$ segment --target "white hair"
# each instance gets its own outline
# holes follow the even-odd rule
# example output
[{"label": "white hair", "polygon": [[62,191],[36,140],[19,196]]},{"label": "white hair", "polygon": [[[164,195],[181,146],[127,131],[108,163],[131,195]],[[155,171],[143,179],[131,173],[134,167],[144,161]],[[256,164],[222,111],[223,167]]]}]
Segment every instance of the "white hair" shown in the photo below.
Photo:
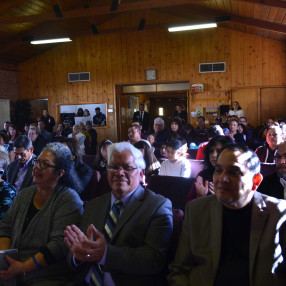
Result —
[{"label": "white hair", "polygon": [[165,123],[163,119],[159,117],[154,119],[154,124],[157,122],[159,122],[164,125],[165,125]]}]

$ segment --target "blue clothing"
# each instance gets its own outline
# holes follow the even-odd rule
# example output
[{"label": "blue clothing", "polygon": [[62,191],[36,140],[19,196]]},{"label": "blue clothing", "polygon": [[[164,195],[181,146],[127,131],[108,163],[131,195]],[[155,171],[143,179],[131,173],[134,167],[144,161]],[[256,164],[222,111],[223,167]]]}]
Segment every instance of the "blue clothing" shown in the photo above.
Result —
[{"label": "blue clothing", "polygon": [[100,113],[93,116],[93,124],[96,126],[105,126],[106,124],[106,116],[102,113],[100,111]]},{"label": "blue clothing", "polygon": [[1,221],[4,217],[4,214],[7,212],[11,205],[13,200],[16,196],[17,193],[16,190],[10,183],[3,181],[4,182],[0,182],[0,217]]}]

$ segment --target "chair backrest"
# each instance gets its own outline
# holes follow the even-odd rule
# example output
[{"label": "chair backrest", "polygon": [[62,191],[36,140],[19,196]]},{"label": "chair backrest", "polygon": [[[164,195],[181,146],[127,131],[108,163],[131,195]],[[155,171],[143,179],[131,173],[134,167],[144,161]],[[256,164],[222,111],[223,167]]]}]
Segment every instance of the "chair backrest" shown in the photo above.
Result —
[{"label": "chair backrest", "polygon": [[147,187],[149,189],[156,193],[160,194],[171,200],[172,204],[173,204],[173,208],[184,210],[185,204],[186,199],[191,187],[191,186],[195,179],[193,178],[174,177],[170,176],[163,176],[155,175],[150,177]]},{"label": "chair backrest", "polygon": [[84,191],[81,195],[82,200],[87,201],[91,200],[93,198],[98,196],[99,188],[100,173],[98,171],[94,170],[92,170],[92,176],[90,181]]},{"label": "chair backrest", "polygon": [[274,174],[276,171],[276,164],[274,163],[261,163],[261,173],[264,177]]},{"label": "chair backrest", "polygon": [[203,160],[195,160],[191,159],[189,160],[191,164],[191,178],[196,178],[198,173],[203,170]]},{"label": "chair backrest", "polygon": [[93,163],[95,160],[95,155],[82,155],[82,161],[87,165],[92,168],[93,168]]},{"label": "chair backrest", "polygon": [[190,159],[196,159],[196,157],[198,149],[188,149],[187,153],[190,155]]}]

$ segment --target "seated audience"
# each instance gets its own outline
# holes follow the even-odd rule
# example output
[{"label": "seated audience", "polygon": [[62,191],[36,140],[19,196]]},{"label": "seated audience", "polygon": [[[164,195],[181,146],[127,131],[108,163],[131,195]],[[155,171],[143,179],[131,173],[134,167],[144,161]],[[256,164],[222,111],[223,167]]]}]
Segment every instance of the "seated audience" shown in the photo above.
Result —
[{"label": "seated audience", "polygon": [[172,140],[176,140],[186,139],[188,138],[188,134],[187,133],[184,129],[183,124],[182,126],[182,122],[180,119],[174,118],[174,119],[170,121],[170,125],[167,131],[166,137],[166,141]]},{"label": "seated audience", "polygon": [[3,132],[7,134],[8,136],[9,134],[9,127],[11,124],[12,123],[8,121],[7,120],[4,124],[2,131],[1,129],[0,132]]},{"label": "seated audience", "polygon": [[153,130],[149,132],[146,133],[146,137],[147,136],[151,134],[155,137],[155,141],[158,142],[165,142],[166,140],[166,134],[167,130],[165,128],[165,123],[163,119],[158,117],[159,118],[155,118],[154,121]]},{"label": "seated audience", "polygon": [[58,142],[62,137],[63,139],[63,133],[64,127],[62,123],[58,123],[56,131],[52,134],[52,141],[54,142]]},{"label": "seated audience", "polygon": [[198,127],[195,129],[196,135],[194,140],[197,145],[198,145],[204,142],[208,141],[208,130],[206,126],[205,125],[205,118],[203,116],[199,116],[197,119],[197,121]]},{"label": "seated audience", "polygon": [[214,194],[213,189],[213,176],[218,155],[223,146],[227,144],[231,144],[232,140],[228,136],[220,135],[212,138],[206,146],[203,151],[205,156],[204,157],[204,169],[196,176],[196,182],[192,186],[187,198],[186,202],[208,195]]},{"label": "seated audience", "polygon": [[66,285],[73,280],[73,276],[66,263],[66,255],[68,250],[65,245],[63,234],[66,226],[79,223],[83,209],[83,204],[78,195],[73,189],[76,189],[77,183],[75,179],[73,165],[71,159],[71,153],[69,149],[61,143],[56,142],[47,145],[38,158],[34,160],[33,177],[35,185],[27,188],[17,195],[5,217],[0,223],[0,250],[14,248],[18,249],[19,254],[19,258],[13,258],[5,256],[9,266],[7,270],[0,270],[0,276],[1,280],[7,280],[14,285]]},{"label": "seated audience", "polygon": [[[140,184],[145,166],[142,153],[132,145],[126,142],[112,144],[108,150],[108,170],[107,177],[112,191],[88,202],[84,210],[84,214],[79,228],[73,225],[67,227],[65,234],[65,241],[71,251],[70,262],[71,266],[79,271],[75,285],[99,285],[99,277],[103,285],[127,285],[146,286],[157,285],[164,279],[163,272],[172,234],[172,207],[169,200],[147,189],[143,189]],[[113,220],[112,228],[110,224]]]},{"label": "seated audience", "polygon": [[282,132],[280,127],[278,126],[272,125],[274,126],[270,126],[266,134],[266,141],[263,146],[258,147],[255,151],[255,152],[259,158],[260,162],[269,163],[275,163],[275,155],[277,148],[280,143],[282,143]]},{"label": "seated audience", "polygon": [[187,136],[187,141],[189,147],[191,142],[195,142],[196,134],[194,127],[190,124],[188,123],[184,123],[186,124],[183,124],[185,132],[186,132]]},{"label": "seated audience", "polygon": [[73,131],[71,127],[70,126],[69,122],[64,122],[64,128],[62,132],[62,136],[64,137],[68,137],[68,134],[69,136],[72,132]]},{"label": "seated audience", "polygon": [[246,117],[240,117],[239,119],[239,123],[244,125],[246,127],[247,131],[247,139],[251,139],[252,138],[253,130],[253,126],[251,126],[248,122]]},{"label": "seated audience", "polygon": [[109,140],[104,140],[99,144],[98,151],[97,149],[95,160],[93,169],[94,169],[100,172],[101,175],[107,172],[107,153],[108,147],[112,145],[113,143]]},{"label": "seated audience", "polygon": [[46,142],[46,143],[50,143],[52,140],[52,133],[48,132],[45,128],[45,122],[41,120],[39,121],[38,122],[38,127],[39,133]]},{"label": "seated audience", "polygon": [[9,158],[6,152],[2,151],[0,151],[0,220],[4,219],[4,215],[8,210],[11,205],[13,200],[15,197],[17,193],[15,188],[9,183],[4,181],[2,178],[3,175],[8,166],[9,162]]},{"label": "seated audience", "polygon": [[73,127],[73,132],[67,136],[69,137],[67,138],[73,138],[79,142],[81,155],[84,155],[85,153],[85,142],[86,136],[81,132],[80,131],[80,126],[77,124],[76,123]]},{"label": "seated audience", "polygon": [[14,124],[10,124],[9,126],[9,130],[8,134],[9,138],[9,144],[13,147],[14,142],[18,135],[18,129],[16,125]]},{"label": "seated audience", "polygon": [[37,156],[39,156],[43,149],[46,145],[46,142],[42,136],[39,132],[37,128],[30,127],[28,134],[28,138],[32,141],[33,147],[33,153]]},{"label": "seated audience", "polygon": [[225,134],[228,136],[232,139],[233,143],[244,144],[246,143],[244,139],[242,134],[238,132],[238,121],[234,119],[235,120],[231,120],[229,126],[229,132]]},{"label": "seated audience", "polygon": [[244,116],[244,113],[239,104],[237,101],[234,101],[233,104],[233,108],[229,111],[228,115],[231,116],[235,115],[236,116],[239,118]]},{"label": "seated audience", "polygon": [[190,161],[183,156],[181,156],[181,152],[180,150],[182,146],[182,145],[181,141],[177,140],[170,140],[167,144],[167,157],[168,159],[162,162],[161,167],[159,173],[159,175],[166,176],[171,176],[184,177],[189,178],[191,174],[191,166]]},{"label": "seated audience", "polygon": [[78,185],[78,189],[75,189],[80,196],[84,191],[90,181],[92,177],[92,170],[89,166],[82,162],[81,158],[80,149],[78,142],[73,138],[63,138],[59,141],[64,145],[67,146],[71,152],[74,169],[77,176],[77,179],[79,183]]},{"label": "seated audience", "polygon": [[29,126],[29,124],[25,124],[24,127],[24,134],[22,135],[28,136]]},{"label": "seated audience", "polygon": [[89,155],[94,155],[96,154],[97,142],[97,133],[95,129],[93,128],[92,127],[92,123],[91,121],[87,121],[86,124],[86,130],[89,134],[90,139],[90,143],[89,147],[86,151],[86,154]]},{"label": "seated audience", "polygon": [[3,146],[6,152],[8,153],[10,162],[14,161],[15,157],[15,152],[14,154],[13,148],[9,143],[8,145],[9,139],[8,135],[4,132],[0,132],[0,146]]},{"label": "seated audience", "polygon": [[266,138],[267,131],[271,125],[272,126],[277,125],[278,127],[278,123],[277,120],[273,117],[269,117],[271,118],[268,118],[264,124],[265,125],[261,125],[256,132],[257,135],[255,136],[258,138]]},{"label": "seated audience", "polygon": [[32,161],[36,156],[33,153],[34,148],[30,139],[24,135],[19,135],[16,139],[14,143],[14,151],[16,160],[15,160],[8,165],[7,170],[6,176],[5,180],[9,183],[14,186],[17,191],[18,192],[24,188],[31,186],[33,184],[32,171],[33,168]]},{"label": "seated audience", "polygon": [[137,142],[139,142],[141,139],[141,133],[140,126],[136,125],[131,125],[128,129],[128,138],[130,139],[127,141],[133,145]]},{"label": "seated audience", "polygon": [[160,167],[160,163],[159,162],[156,158],[152,150],[149,145],[145,142],[144,141],[140,141],[134,144],[134,146],[142,152],[145,163],[146,164],[144,176],[145,176],[144,181],[145,185],[148,183],[149,179],[152,175],[158,175]]},{"label": "seated audience", "polygon": [[263,195],[256,191],[262,179],[260,172],[260,163],[256,154],[244,145],[239,146],[231,144],[224,147],[217,158],[213,180],[215,195],[201,198],[188,203],[186,207],[182,231],[175,258],[169,267],[170,271],[168,278],[169,285],[201,285],[208,286],[227,285],[236,286],[255,285],[259,286],[280,285],[285,285],[286,253],[286,224],[285,220],[286,212],[286,205],[285,201]]},{"label": "seated audience", "polygon": [[211,139],[219,135],[223,136],[224,135],[223,130],[220,125],[214,125],[208,128],[208,136],[209,140],[206,142],[201,143],[198,149],[196,156],[196,160],[204,160],[205,158],[204,150],[207,145]]},{"label": "seated audience", "polygon": [[151,134],[147,136],[147,141],[150,143],[152,151],[154,152],[155,151],[154,142],[155,144],[155,139],[154,135]]},{"label": "seated audience", "polygon": [[237,129],[238,132],[243,135],[243,138],[245,142],[246,142],[248,138],[247,139],[248,134],[247,130],[244,124],[240,123],[239,122]]},{"label": "seated audience", "polygon": [[276,167],[276,171],[274,174],[264,177],[263,180],[258,189],[258,191],[264,194],[281,199],[286,199],[286,142],[284,142],[280,144],[279,143],[278,148],[275,157]]}]

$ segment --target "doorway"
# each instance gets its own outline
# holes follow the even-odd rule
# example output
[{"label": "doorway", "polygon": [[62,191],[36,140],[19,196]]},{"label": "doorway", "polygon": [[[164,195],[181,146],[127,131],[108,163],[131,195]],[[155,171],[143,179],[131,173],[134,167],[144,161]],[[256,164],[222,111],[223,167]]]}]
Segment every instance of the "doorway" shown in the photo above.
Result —
[{"label": "doorway", "polygon": [[153,122],[156,117],[160,117],[164,119],[166,128],[169,126],[170,121],[174,116],[176,106],[180,105],[182,109],[187,111],[188,117],[188,123],[190,119],[189,110],[189,82],[178,83],[167,83],[161,84],[139,85],[126,85],[116,86],[116,99],[117,121],[117,135],[118,141],[123,141],[127,139],[128,129],[132,122],[134,112],[138,111],[139,107],[133,103],[144,103],[146,112],[149,112],[150,115],[149,130],[152,130],[153,126]]}]

